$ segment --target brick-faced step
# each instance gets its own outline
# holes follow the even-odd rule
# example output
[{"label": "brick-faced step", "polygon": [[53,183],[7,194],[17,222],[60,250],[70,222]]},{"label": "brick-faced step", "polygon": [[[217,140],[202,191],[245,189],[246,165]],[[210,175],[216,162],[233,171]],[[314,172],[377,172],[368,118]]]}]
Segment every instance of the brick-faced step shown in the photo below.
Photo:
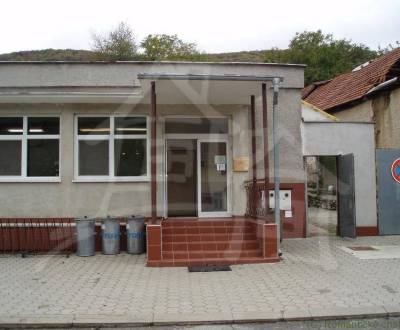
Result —
[{"label": "brick-faced step", "polygon": [[210,241],[221,242],[239,240],[256,240],[256,233],[241,233],[219,234],[167,234],[163,233],[162,237],[162,241],[167,243],[174,242],[206,242]]},{"label": "brick-faced step", "polygon": [[204,259],[204,260],[217,258],[222,259],[249,258],[262,257],[262,251],[258,250],[241,250],[235,251],[237,250],[221,251],[190,251],[186,252],[182,251],[163,251],[162,256],[163,260],[173,260],[196,259]]},{"label": "brick-faced step", "polygon": [[234,220],[236,221],[228,220],[213,220],[209,221],[203,220],[165,220],[161,223],[163,227],[196,227],[217,226],[229,226],[248,225],[245,220]]},{"label": "brick-faced step", "polygon": [[279,258],[274,258],[252,257],[245,257],[241,258],[222,258],[200,259],[174,259],[176,260],[171,259],[158,261],[148,261],[146,266],[153,267],[183,267],[205,265],[229,265],[242,264],[265,263],[274,263],[279,261]]},{"label": "brick-faced step", "polygon": [[192,228],[162,228],[163,235],[181,235],[185,234],[190,235],[213,234],[251,234],[255,232],[254,228],[247,226],[239,226],[237,227],[214,227]]},{"label": "brick-faced step", "polygon": [[260,249],[260,242],[253,240],[233,240],[231,241],[218,241],[220,242],[210,241],[198,242],[194,241],[182,242],[163,242],[162,246],[164,251],[214,251],[237,250]]}]

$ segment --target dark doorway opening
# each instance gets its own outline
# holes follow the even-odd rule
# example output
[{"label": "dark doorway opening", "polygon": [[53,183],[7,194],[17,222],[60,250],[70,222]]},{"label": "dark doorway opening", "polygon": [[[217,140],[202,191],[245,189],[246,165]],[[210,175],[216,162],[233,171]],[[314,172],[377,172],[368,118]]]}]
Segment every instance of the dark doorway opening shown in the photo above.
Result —
[{"label": "dark doorway opening", "polygon": [[197,140],[193,139],[170,139],[166,141],[167,153],[167,192],[168,214],[169,217],[182,217],[197,216],[198,214],[197,199]]},{"label": "dark doorway opening", "polygon": [[305,158],[305,164],[307,176],[307,199],[308,203],[307,214],[307,236],[327,236],[356,237],[355,191],[354,176],[354,158],[353,154],[347,154],[336,156],[311,156]]},{"label": "dark doorway opening", "polygon": [[305,162],[307,178],[307,199],[308,203],[307,216],[307,237],[320,236],[336,236],[338,232],[337,194],[337,164],[336,156],[314,156],[305,158]]}]

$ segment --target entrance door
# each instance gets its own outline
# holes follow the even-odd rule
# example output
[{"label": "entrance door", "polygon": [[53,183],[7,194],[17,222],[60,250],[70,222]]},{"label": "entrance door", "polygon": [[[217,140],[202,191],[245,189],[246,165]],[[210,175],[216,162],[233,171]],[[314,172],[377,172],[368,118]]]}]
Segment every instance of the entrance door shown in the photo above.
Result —
[{"label": "entrance door", "polygon": [[342,237],[348,237],[355,238],[356,236],[355,197],[354,172],[354,158],[353,154],[346,154],[348,155],[338,156],[338,164],[337,168],[338,176],[338,207],[339,229],[339,235]]},{"label": "entrance door", "polygon": [[166,171],[167,175],[167,202],[168,216],[176,217],[179,216],[197,216],[198,209],[197,208],[197,140],[193,139],[170,139],[166,141],[167,159],[167,167]]},{"label": "entrance door", "polygon": [[228,167],[227,142],[223,140],[215,140],[211,141],[203,140],[198,140],[198,162],[199,166],[198,179],[198,185],[199,189],[198,194],[198,212],[200,217],[224,217],[229,216],[228,211]]}]

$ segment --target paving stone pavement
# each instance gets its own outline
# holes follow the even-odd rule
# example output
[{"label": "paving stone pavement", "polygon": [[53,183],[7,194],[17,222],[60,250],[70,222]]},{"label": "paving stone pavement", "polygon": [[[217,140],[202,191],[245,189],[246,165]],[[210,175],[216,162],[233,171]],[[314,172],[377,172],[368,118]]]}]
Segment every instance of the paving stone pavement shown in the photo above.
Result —
[{"label": "paving stone pavement", "polygon": [[186,268],[145,268],[145,255],[137,256],[125,254],[114,256],[97,255],[93,257],[84,258],[73,256],[30,256],[26,258],[4,255],[0,256],[0,323],[14,317],[34,320],[40,316],[62,323],[84,324],[93,318],[105,324],[113,321],[128,324],[134,320],[139,323],[167,324],[182,320],[200,322],[213,320],[221,322],[255,320],[295,319],[358,315],[397,315],[400,310],[400,259],[360,260],[342,250],[338,246],[365,245],[400,245],[400,237],[396,236],[364,237],[354,240],[329,237],[284,240],[282,248],[284,261],[274,264],[234,265],[231,272],[189,273]]}]

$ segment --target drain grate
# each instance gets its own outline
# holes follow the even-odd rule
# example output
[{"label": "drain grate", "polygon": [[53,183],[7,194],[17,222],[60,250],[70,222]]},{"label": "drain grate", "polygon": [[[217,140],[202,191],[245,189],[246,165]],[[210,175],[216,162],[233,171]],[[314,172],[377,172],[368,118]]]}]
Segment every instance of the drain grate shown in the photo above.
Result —
[{"label": "drain grate", "polygon": [[226,271],[230,271],[232,270],[230,266],[228,265],[206,265],[202,266],[189,266],[188,269],[189,272],[211,272]]},{"label": "drain grate", "polygon": [[371,247],[373,246],[350,246],[352,247],[347,247],[350,249],[354,251],[375,251],[378,249]]}]

